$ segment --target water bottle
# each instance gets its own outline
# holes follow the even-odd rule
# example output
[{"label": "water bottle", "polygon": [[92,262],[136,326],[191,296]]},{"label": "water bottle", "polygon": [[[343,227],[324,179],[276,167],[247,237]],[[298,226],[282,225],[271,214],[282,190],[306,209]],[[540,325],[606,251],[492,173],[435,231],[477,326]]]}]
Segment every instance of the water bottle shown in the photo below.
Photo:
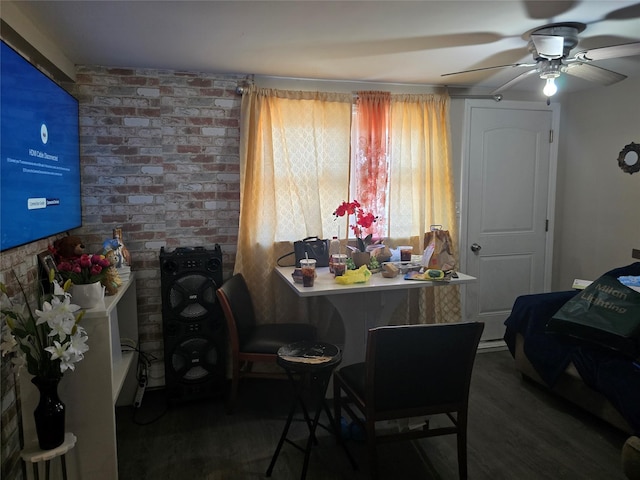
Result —
[{"label": "water bottle", "polygon": [[340,253],[340,245],[341,247],[340,241],[339,241],[337,236],[333,236],[332,240],[330,241],[329,248],[329,269],[331,273],[334,273],[333,264],[333,255],[336,255]]}]

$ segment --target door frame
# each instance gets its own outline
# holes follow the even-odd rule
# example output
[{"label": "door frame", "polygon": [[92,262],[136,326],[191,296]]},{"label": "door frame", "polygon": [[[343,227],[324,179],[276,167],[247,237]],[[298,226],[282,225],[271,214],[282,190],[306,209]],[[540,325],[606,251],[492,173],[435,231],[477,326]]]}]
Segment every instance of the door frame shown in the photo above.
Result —
[{"label": "door frame", "polygon": [[[550,157],[548,187],[547,212],[548,227],[545,239],[544,286],[544,292],[551,290],[555,217],[555,208],[557,173],[558,149],[560,118],[560,104],[552,103],[548,106],[543,102],[521,101],[503,101],[471,99],[464,99],[464,116],[462,130],[460,191],[459,242],[459,263],[463,272],[467,271],[467,258],[469,246],[467,242],[468,226],[468,189],[470,157],[471,113],[473,108],[490,108],[504,110],[519,110],[552,111],[552,122],[553,140],[550,145]],[[474,319],[467,318],[466,299],[466,288],[462,300],[463,315],[467,321],[473,321]]]}]

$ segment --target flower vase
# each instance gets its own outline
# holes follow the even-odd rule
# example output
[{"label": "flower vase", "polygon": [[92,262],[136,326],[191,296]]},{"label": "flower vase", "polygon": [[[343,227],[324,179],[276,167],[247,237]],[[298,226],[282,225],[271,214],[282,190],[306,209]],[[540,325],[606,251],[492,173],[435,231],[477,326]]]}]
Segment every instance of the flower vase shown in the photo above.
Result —
[{"label": "flower vase", "polygon": [[58,398],[57,387],[61,378],[34,377],[31,381],[38,388],[40,395],[40,399],[38,404],[34,411],[35,426],[40,449],[45,450],[50,450],[55,448],[63,443],[65,435],[65,404]]},{"label": "flower vase", "polygon": [[356,268],[358,268],[362,266],[363,265],[368,265],[370,262],[370,252],[359,252],[353,251],[355,252],[352,252],[351,256]]},{"label": "flower vase", "polygon": [[99,282],[95,282],[88,284],[80,284],[78,285],[74,284],[71,288],[72,303],[77,305],[85,309],[89,309],[104,305],[104,295],[105,287]]}]

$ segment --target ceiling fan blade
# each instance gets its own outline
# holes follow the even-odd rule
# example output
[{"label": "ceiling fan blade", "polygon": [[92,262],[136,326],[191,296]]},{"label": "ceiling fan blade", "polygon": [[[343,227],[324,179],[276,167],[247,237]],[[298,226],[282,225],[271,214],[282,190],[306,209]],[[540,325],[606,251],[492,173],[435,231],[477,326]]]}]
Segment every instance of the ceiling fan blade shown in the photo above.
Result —
[{"label": "ceiling fan blade", "polygon": [[334,59],[339,58],[349,59],[353,58],[425,51],[437,48],[443,48],[463,46],[474,46],[488,44],[502,40],[503,36],[488,32],[476,32],[474,33],[416,36],[411,37],[395,38],[368,39],[359,41],[347,42],[336,40],[328,43],[308,45],[305,49],[313,57]]},{"label": "ceiling fan blade", "polygon": [[575,1],[558,1],[548,2],[536,0],[523,0],[523,5],[527,13],[529,18],[543,20],[558,17],[575,7]]},{"label": "ceiling fan blade", "polygon": [[566,73],[604,86],[608,86],[623,80],[628,76],[599,67],[589,63],[572,63],[574,64],[569,64],[562,70]]},{"label": "ceiling fan blade", "polygon": [[530,37],[539,55],[544,58],[549,59],[553,59],[562,58],[564,46],[564,37],[560,36],[542,35],[532,34]]},{"label": "ceiling fan blade", "polygon": [[529,76],[537,73],[537,69],[532,69],[521,74],[503,85],[492,92],[491,91],[491,95],[495,95],[504,91],[523,80]]},{"label": "ceiling fan blade", "polygon": [[640,55],[640,42],[633,42],[633,43],[597,48],[581,51],[575,54],[575,58],[584,61],[594,61],[613,58],[618,58],[628,56]]},{"label": "ceiling fan blade", "polygon": [[521,67],[533,67],[537,64],[521,63],[517,63],[515,64],[511,64],[503,65],[473,69],[462,71],[443,74],[441,75],[442,77],[447,76],[462,74],[475,72],[502,68]]}]

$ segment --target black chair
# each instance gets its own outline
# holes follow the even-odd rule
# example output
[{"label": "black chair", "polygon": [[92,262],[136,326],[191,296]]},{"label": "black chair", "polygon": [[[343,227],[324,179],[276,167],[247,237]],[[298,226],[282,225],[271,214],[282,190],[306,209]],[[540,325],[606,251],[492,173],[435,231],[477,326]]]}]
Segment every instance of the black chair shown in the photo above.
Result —
[{"label": "black chair", "polygon": [[240,378],[249,377],[286,378],[282,373],[265,371],[255,373],[252,369],[254,362],[270,363],[276,364],[278,349],[282,346],[299,341],[316,340],[317,336],[316,326],[302,323],[257,324],[251,296],[244,278],[241,274],[235,274],[232,278],[225,282],[216,292],[227,323],[231,353],[231,387],[227,404],[227,412],[231,413],[235,405]]},{"label": "black chair", "polygon": [[[354,421],[362,422],[366,437],[368,454],[372,478],[378,478],[377,463],[377,447],[379,443],[451,434],[457,434],[458,466],[460,479],[467,479],[467,418],[470,381],[478,344],[484,327],[481,322],[392,326],[369,329],[365,362],[347,366],[333,372],[335,421],[340,423],[342,407],[346,410]],[[430,428],[428,420],[418,429],[376,431],[376,422],[411,418],[445,413],[451,424]],[[364,419],[360,420],[355,408]]]}]

